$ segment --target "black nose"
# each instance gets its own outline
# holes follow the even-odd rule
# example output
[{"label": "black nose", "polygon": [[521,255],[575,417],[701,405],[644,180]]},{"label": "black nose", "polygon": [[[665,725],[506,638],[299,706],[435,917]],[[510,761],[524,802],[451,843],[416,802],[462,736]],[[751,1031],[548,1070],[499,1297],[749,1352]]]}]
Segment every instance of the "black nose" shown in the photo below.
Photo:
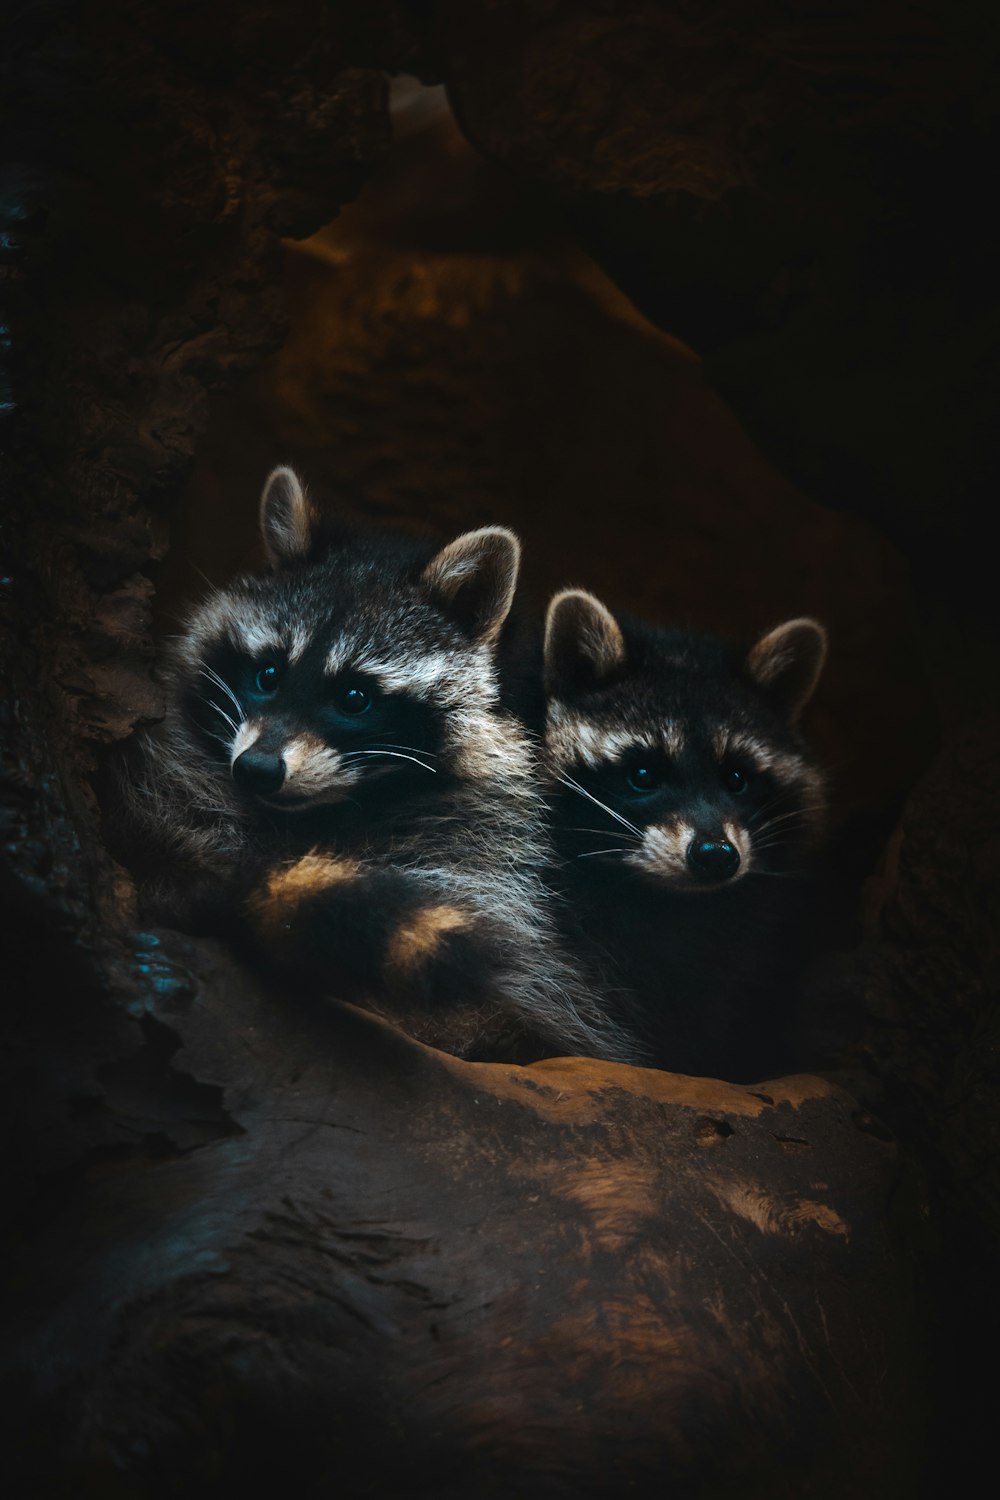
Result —
[{"label": "black nose", "polygon": [[232,776],[242,790],[257,795],[267,795],[280,790],[285,778],[285,764],[281,757],[251,747],[240,755],[232,764]]},{"label": "black nose", "polygon": [[732,878],[740,865],[740,855],[734,845],[727,840],[716,841],[694,839],[689,846],[686,855],[689,868],[696,879],[703,882],[720,882]]}]

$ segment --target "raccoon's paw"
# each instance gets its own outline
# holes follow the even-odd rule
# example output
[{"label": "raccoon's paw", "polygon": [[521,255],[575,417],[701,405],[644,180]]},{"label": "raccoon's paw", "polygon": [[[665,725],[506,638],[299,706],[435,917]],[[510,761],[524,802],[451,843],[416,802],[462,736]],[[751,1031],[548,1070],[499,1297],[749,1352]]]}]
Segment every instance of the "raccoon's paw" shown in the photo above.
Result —
[{"label": "raccoon's paw", "polygon": [[500,936],[494,924],[480,913],[445,901],[418,907],[407,913],[387,938],[383,960],[383,978],[388,991],[432,1004],[479,999],[495,990],[496,977],[502,964]]},{"label": "raccoon's paw", "polygon": [[451,901],[448,892],[428,887],[403,870],[366,868],[354,860],[315,853],[272,872],[248,903],[248,915],[263,950],[279,963],[350,999],[386,993],[431,1001],[443,994],[450,998],[483,978],[493,944],[492,923],[470,906]]}]

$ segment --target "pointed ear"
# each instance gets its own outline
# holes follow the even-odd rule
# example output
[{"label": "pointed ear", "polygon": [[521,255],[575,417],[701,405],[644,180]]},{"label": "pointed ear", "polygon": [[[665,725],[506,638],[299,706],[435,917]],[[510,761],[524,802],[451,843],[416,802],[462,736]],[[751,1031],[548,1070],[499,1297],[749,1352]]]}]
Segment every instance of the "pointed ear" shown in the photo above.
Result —
[{"label": "pointed ear", "polygon": [[260,504],[260,528],[266,554],[273,567],[278,568],[287,563],[304,560],[310,549],[315,517],[305,489],[296,473],[290,467],[281,466],[274,469],[265,482]]},{"label": "pointed ear", "polygon": [[545,687],[548,696],[564,700],[600,686],[623,668],[626,660],[626,648],[621,629],[611,612],[594,596],[585,591],[572,589],[559,592],[550,602],[546,618],[544,653]]},{"label": "pointed ear", "polygon": [[811,697],[819,680],[827,653],[827,635],[823,626],[813,619],[804,617],[787,621],[761,636],[749,651],[746,661],[747,674],[776,704],[792,724],[796,721]]},{"label": "pointed ear", "polygon": [[491,644],[495,642],[510,612],[518,579],[521,549],[517,536],[505,527],[485,527],[461,535],[435,555],[422,571],[421,581],[431,598],[447,616],[456,622],[474,638]]}]

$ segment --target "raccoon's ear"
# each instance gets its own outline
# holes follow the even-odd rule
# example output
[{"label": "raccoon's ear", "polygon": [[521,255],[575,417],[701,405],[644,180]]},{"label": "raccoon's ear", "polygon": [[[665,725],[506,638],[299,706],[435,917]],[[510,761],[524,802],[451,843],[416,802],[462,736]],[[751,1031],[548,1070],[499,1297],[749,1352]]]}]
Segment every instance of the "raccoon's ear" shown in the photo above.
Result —
[{"label": "raccoon's ear", "polygon": [[278,568],[287,563],[304,560],[309,553],[314,525],[314,514],[305,489],[297,474],[290,467],[281,466],[274,469],[266,480],[260,502],[260,530],[266,554],[273,567]]},{"label": "raccoon's ear", "polygon": [[827,652],[827,635],[823,626],[811,618],[804,617],[787,621],[761,636],[751,648],[746,660],[746,669],[751,679],[775,701],[791,723],[795,722],[812,696],[822,671]]},{"label": "raccoon's ear", "polygon": [[517,536],[505,527],[486,527],[460,535],[434,556],[421,573],[421,581],[433,601],[474,638],[491,643],[495,642],[511,609],[519,573],[521,547]]},{"label": "raccoon's ear", "polygon": [[600,686],[625,666],[626,650],[623,634],[613,615],[596,597],[582,590],[569,589],[555,595],[548,606],[545,629],[544,658],[545,688],[548,696],[564,700]]}]

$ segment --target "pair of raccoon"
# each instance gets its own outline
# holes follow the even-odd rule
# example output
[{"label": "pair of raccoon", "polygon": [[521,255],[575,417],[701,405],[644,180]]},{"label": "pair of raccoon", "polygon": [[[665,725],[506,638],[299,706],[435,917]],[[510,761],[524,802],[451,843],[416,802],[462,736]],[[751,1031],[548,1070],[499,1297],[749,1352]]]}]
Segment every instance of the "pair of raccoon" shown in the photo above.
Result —
[{"label": "pair of raccoon", "polygon": [[820,819],[820,783],[793,728],[821,670],[826,638],[814,621],[793,621],[761,638],[744,659],[717,641],[620,622],[591,595],[569,590],[552,600],[545,627],[545,723],[533,726],[506,706],[501,647],[519,576],[520,546],[512,531],[496,526],[465,533],[443,548],[390,534],[350,534],[317,512],[293,470],[279,467],[264,485],[259,522],[271,572],[237,580],[198,607],[169,652],[167,717],[143,743],[127,786],[121,853],[138,877],[149,913],[193,930],[234,930],[282,973],[390,1017],[417,1038],[469,1058],[529,1057],[571,1052],[692,1071],[752,1077],[754,1057],[738,1007],[758,979],[770,934],[786,919],[794,884],[763,877],[793,873]]}]

